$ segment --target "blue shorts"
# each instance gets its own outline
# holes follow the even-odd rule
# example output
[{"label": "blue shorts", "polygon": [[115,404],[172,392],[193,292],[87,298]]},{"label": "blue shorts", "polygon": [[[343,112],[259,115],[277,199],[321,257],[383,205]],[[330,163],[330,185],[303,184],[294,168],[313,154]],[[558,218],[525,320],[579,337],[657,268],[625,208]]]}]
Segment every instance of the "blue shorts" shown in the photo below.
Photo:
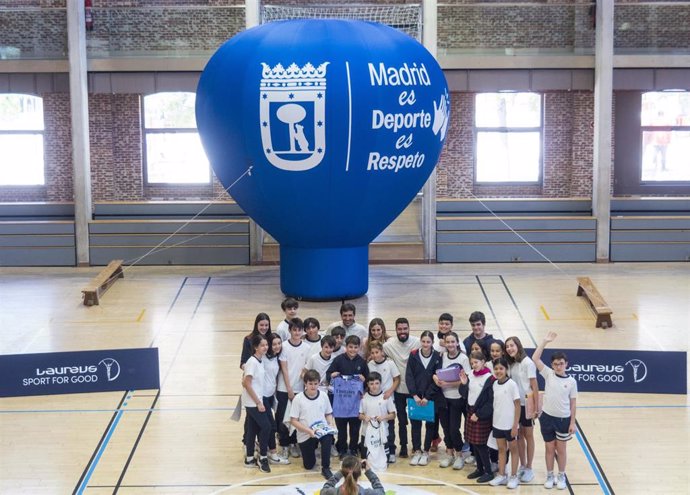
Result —
[{"label": "blue shorts", "polygon": [[550,442],[555,440],[566,441],[570,440],[572,436],[569,432],[569,428],[571,419],[570,417],[563,418],[559,418],[551,416],[546,413],[542,412],[540,418],[540,426],[542,437],[545,442]]}]

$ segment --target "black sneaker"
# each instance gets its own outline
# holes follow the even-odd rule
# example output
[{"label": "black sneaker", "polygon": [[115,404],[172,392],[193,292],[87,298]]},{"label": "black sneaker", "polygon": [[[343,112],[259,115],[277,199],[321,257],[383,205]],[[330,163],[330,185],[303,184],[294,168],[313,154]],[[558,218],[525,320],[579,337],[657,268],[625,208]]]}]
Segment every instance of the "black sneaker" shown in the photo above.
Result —
[{"label": "black sneaker", "polygon": [[338,453],[339,460],[343,460],[345,456],[349,455],[348,454],[347,450],[346,450]]},{"label": "black sneaker", "polygon": [[486,483],[494,479],[494,474],[492,473],[486,473],[488,474],[484,474],[478,478],[476,480],[477,483]]},{"label": "black sneaker", "polygon": [[257,466],[257,462],[255,458],[253,458],[249,459],[245,458],[244,465],[245,468],[256,468]]},{"label": "black sneaker", "polygon": [[271,471],[269,464],[269,461],[267,457],[264,457],[260,459],[258,464],[259,468],[260,471],[266,473],[270,473]]},{"label": "black sneaker", "polygon": [[481,477],[483,473],[481,472],[483,471],[475,470],[474,471],[469,474],[468,473],[467,479],[475,479]]},{"label": "black sneaker", "polygon": [[327,480],[329,480],[333,475],[332,471],[328,468],[322,468],[321,473],[323,477]]},{"label": "black sneaker", "polygon": [[399,452],[399,457],[402,458],[406,458],[410,457],[408,455],[407,447],[404,446],[403,448],[402,446]]}]

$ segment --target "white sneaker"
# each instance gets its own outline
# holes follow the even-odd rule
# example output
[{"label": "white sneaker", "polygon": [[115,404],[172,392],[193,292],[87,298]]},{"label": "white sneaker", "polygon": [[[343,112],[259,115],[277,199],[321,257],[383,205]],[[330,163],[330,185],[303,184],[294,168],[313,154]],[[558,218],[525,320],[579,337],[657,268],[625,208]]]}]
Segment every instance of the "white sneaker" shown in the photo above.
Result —
[{"label": "white sneaker", "polygon": [[450,456],[446,456],[439,462],[439,467],[444,468],[446,468],[450,466],[455,462],[455,457],[452,455],[448,455]]},{"label": "white sneaker", "polygon": [[279,455],[284,458],[289,458],[290,453],[289,449],[290,448],[286,446],[280,448]]},{"label": "white sneaker", "polygon": [[394,454],[389,454],[387,460],[387,464],[392,464],[396,463],[396,455]]},{"label": "white sneaker", "polygon": [[520,482],[518,476],[515,475],[510,477],[507,483],[507,488],[509,489],[513,489],[517,488]]},{"label": "white sneaker", "polygon": [[465,460],[460,456],[457,456],[455,460],[452,467],[455,470],[461,470],[463,469],[465,464]]},{"label": "white sneaker", "polygon": [[291,444],[289,450],[290,450],[290,454],[293,458],[297,458],[301,457],[301,453],[298,446],[295,444]]},{"label": "white sneaker", "polygon": [[521,465],[520,464],[517,472],[517,476],[520,477],[521,477],[524,472],[525,468],[525,467]]},{"label": "white sneaker", "polygon": [[494,486],[506,485],[508,481],[508,477],[504,475],[503,476],[499,475],[496,475],[490,482],[489,480],[489,485]]},{"label": "white sneaker", "polygon": [[547,473],[547,477],[545,482],[543,486],[547,489],[552,489],[554,485],[554,475],[552,472],[548,472],[550,473]]},{"label": "white sneaker", "polygon": [[476,460],[474,456],[470,454],[464,459],[466,464],[472,465],[476,464]]},{"label": "white sneaker", "polygon": [[562,490],[566,489],[567,485],[566,484],[566,477],[565,473],[561,473],[559,472],[557,476],[557,489]]},{"label": "white sneaker", "polygon": [[422,454],[421,452],[415,452],[412,457],[409,463],[410,465],[415,466],[419,465],[419,464]]},{"label": "white sneaker", "polygon": [[275,452],[269,452],[267,456],[269,461],[269,463],[273,464],[286,465],[290,464],[290,462],[288,458],[284,457],[282,457]]},{"label": "white sneaker", "polygon": [[494,462],[491,462],[491,469],[493,473],[499,472],[498,471],[498,464]]},{"label": "white sneaker", "polygon": [[418,464],[420,466],[424,466],[428,465],[429,458],[429,454],[427,452],[423,452],[420,457]]},{"label": "white sneaker", "polygon": [[523,483],[527,483],[531,482],[534,478],[535,476],[533,470],[529,468],[524,468],[524,469],[521,476],[520,477],[520,481]]}]

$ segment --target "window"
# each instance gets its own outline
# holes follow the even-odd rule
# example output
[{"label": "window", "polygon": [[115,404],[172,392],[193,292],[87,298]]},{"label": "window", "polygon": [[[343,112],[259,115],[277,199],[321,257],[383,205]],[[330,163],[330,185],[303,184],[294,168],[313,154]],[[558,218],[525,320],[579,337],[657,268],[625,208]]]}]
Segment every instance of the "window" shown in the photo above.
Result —
[{"label": "window", "polygon": [[158,93],[144,97],[143,108],[146,182],[150,184],[159,183],[194,184],[210,183],[210,168],[197,131],[195,116],[195,93],[176,92],[174,93]]},{"label": "window", "polygon": [[0,185],[41,185],[45,184],[44,166],[43,135],[44,131],[43,104],[42,98],[30,95],[20,94],[1,94],[0,102]]},{"label": "window", "polygon": [[641,114],[642,154],[640,180],[644,182],[690,182],[690,124],[690,92],[678,91],[670,92],[653,92],[643,93],[641,99]]},{"label": "window", "polygon": [[476,95],[475,106],[475,157],[476,161],[475,182],[480,183],[536,183],[541,180],[542,118],[542,96],[535,93],[483,93]]}]

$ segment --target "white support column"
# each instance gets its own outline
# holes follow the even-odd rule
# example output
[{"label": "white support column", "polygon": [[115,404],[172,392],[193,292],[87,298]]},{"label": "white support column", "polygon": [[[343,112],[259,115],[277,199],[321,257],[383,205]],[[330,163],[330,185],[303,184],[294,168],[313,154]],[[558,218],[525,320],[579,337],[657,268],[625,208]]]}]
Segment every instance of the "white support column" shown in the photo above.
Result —
[{"label": "white support column", "polygon": [[[263,262],[263,253],[264,231],[254,220],[250,219],[249,231],[250,239],[250,264],[258,264]],[[245,0],[245,25],[246,29],[254,27],[261,23],[260,8],[260,0]]]},{"label": "white support column", "polygon": [[[424,258],[427,263],[432,263],[436,261],[436,171],[435,168],[422,189],[423,196],[422,199],[422,235],[424,246]],[[437,52],[437,0],[423,0],[423,7],[422,38],[423,44],[430,53],[436,58]]]},{"label": "white support column", "polygon": [[260,0],[245,0],[245,25],[247,29],[254,27],[260,24],[261,20],[260,15]]},{"label": "white support column", "polygon": [[597,220],[596,262],[608,262],[610,257],[610,221],[612,154],[612,124],[613,120],[612,109],[613,85],[614,5],[614,0],[602,0],[597,3],[596,22],[594,103],[593,196],[592,201],[593,213]]},{"label": "white support column", "polygon": [[90,163],[87,64],[85,29],[85,9],[83,1],[71,0],[67,2],[67,16],[69,63],[71,124],[71,131],[73,163],[73,185],[75,209],[75,223],[77,266],[88,266],[90,261],[89,252],[89,234],[88,229],[92,216],[92,205]]}]

